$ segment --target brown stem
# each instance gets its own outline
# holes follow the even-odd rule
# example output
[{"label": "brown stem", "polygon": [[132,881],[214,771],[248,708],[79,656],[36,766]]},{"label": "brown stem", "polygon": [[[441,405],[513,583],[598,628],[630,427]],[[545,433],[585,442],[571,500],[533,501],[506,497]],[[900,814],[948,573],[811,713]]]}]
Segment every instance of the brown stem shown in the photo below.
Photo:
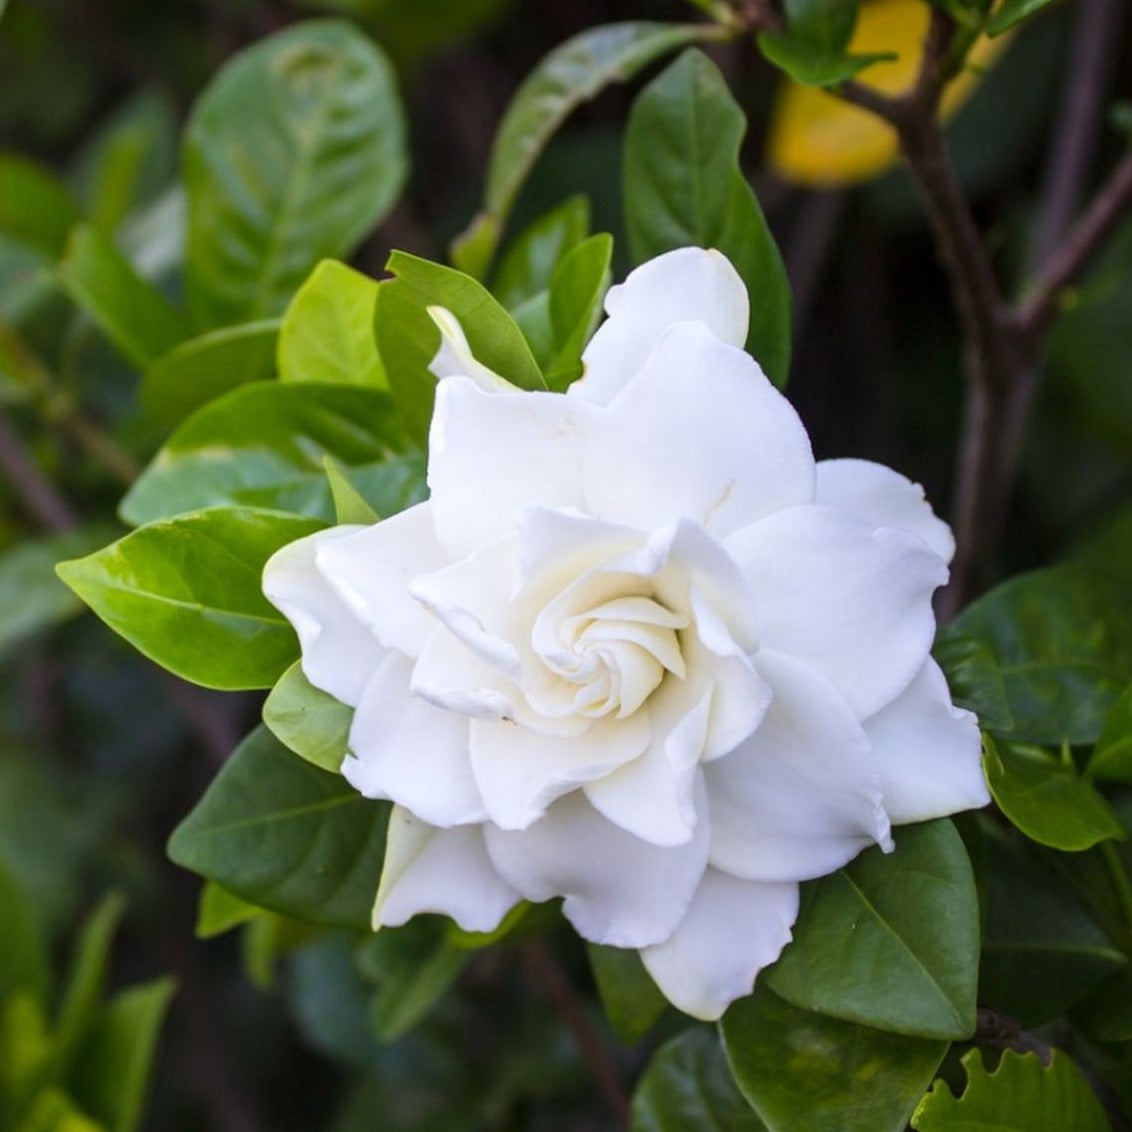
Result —
[{"label": "brown stem", "polygon": [[58,532],[68,530],[78,525],[78,517],[70,504],[41,471],[25,445],[24,441],[5,416],[0,415],[0,470],[15,490],[28,514],[47,530]]},{"label": "brown stem", "polygon": [[70,410],[60,415],[56,422],[90,457],[99,463],[124,487],[131,487],[141,471],[134,459],[100,428],[78,410]]}]

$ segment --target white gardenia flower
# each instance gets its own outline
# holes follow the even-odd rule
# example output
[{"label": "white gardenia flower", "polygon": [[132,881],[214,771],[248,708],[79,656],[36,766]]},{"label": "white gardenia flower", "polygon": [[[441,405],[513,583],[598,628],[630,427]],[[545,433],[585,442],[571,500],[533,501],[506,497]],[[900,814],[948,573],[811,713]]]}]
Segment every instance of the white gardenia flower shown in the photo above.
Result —
[{"label": "white gardenia flower", "polygon": [[443,332],[428,468],[429,500],[370,527],[334,527],[284,547],[266,566],[263,589],[299,632],[306,678],[355,710],[343,774],[363,795],[395,802],[373,925],[398,925],[421,912],[447,913],[468,931],[490,931],[516,902],[564,897],[563,911],[585,939],[639,951],[650,974],[673,1004],[697,1018],[716,1019],[790,940],[801,882],[839,869],[870,844],[891,848],[890,827],[986,804],[975,717],[953,706],[942,673],[928,654],[936,627],[929,599],[946,578],[953,539],[915,485],[886,467],[858,460],[814,461],[803,424],[745,351],[749,300],[738,274],[720,253],[685,247],[647,262],[607,295],[605,320],[585,352],[585,376],[563,394],[514,390],[472,358],[459,325],[447,311],[434,312]]}]

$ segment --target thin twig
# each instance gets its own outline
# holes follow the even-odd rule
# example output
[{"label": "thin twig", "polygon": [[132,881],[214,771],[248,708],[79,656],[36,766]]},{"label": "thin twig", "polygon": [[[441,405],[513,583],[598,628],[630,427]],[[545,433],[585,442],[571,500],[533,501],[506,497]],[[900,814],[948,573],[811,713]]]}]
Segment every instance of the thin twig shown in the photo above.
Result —
[{"label": "thin twig", "polygon": [[53,532],[67,531],[78,525],[78,516],[69,503],[42,472],[29,452],[22,438],[4,415],[0,414],[0,471],[14,488],[28,514],[42,526]]},{"label": "thin twig", "polygon": [[122,487],[131,487],[140,473],[140,468],[131,455],[119,446],[109,435],[76,408],[60,414],[53,422],[79,445],[87,455],[104,467]]}]

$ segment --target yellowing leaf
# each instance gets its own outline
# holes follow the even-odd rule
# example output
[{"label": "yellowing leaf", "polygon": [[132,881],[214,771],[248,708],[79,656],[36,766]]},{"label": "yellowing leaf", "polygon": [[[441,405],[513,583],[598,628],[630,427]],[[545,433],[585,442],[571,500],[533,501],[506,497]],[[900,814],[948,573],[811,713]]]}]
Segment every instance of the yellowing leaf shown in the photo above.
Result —
[{"label": "yellowing leaf", "polygon": [[[888,125],[869,112],[846,103],[819,88],[784,80],[773,109],[767,156],[770,167],[783,178],[814,187],[838,187],[871,179],[895,162],[898,152],[895,134]],[[858,81],[884,94],[896,94],[910,87],[918,71],[931,8],[920,0],[868,0],[862,7],[848,51],[853,54],[895,53],[897,58],[871,66]],[[969,54],[967,69],[952,82],[943,97],[942,112],[945,120],[953,115],[974,90],[979,74],[998,58],[1010,37],[979,38]]]}]

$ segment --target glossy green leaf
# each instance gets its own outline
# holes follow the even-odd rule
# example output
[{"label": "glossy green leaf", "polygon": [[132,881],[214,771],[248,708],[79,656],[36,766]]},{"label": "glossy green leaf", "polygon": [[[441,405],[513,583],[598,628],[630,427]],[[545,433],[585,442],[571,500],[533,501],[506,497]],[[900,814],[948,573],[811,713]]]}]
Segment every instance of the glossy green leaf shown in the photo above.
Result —
[{"label": "glossy green leaf", "polygon": [[790,34],[813,45],[839,52],[849,44],[856,22],[859,0],[784,0],[783,8]]},{"label": "glossy green leaf", "polygon": [[213,399],[239,386],[272,377],[275,372],[275,353],[281,320],[264,320],[219,329],[187,340],[160,357],[144,372],[140,395],[143,410],[150,419],[166,427],[171,427]]},{"label": "glossy green leaf", "polygon": [[0,862],[0,1003],[17,988],[22,987],[41,999],[48,988],[47,950],[33,906],[14,875]]},{"label": "glossy green leaf", "polygon": [[1010,739],[1052,745],[1094,743],[1105,719],[1132,676],[1132,607],[1125,592],[1095,572],[1078,566],[1062,566],[1021,575],[995,588],[970,606],[954,623],[954,630],[987,647],[1001,674],[1014,727]]},{"label": "glossy green leaf", "polygon": [[896,58],[894,53],[849,54],[808,42],[803,38],[785,34],[765,33],[758,36],[758,45],[764,57],[798,83],[815,86],[832,86],[852,78],[875,63]]},{"label": "glossy green leaf", "polygon": [[956,1098],[943,1080],[937,1082],[917,1107],[911,1123],[916,1132],[1069,1132],[1110,1132],[1110,1125],[1101,1103],[1069,1056],[1056,1048],[1051,1051],[1049,1064],[1045,1066],[1035,1053],[1019,1054],[1007,1049],[993,1073],[986,1070],[980,1050],[972,1049],[963,1056],[962,1063],[968,1079],[962,1097]]},{"label": "glossy green leaf", "polygon": [[598,234],[587,239],[566,254],[555,269],[550,282],[548,309],[555,350],[546,367],[548,385],[553,389],[563,390],[582,373],[581,355],[599,320],[604,296],[609,285],[613,243],[609,234]]},{"label": "glossy green leaf", "polygon": [[974,1031],[979,937],[979,913],[974,878],[962,841],[951,822],[942,820],[895,829],[896,852],[888,855],[872,847],[838,872],[806,884],[793,942],[762,978],[770,988],[796,1006],[897,1033],[927,1037],[966,1038]]},{"label": "glossy green leaf", "polygon": [[370,525],[380,520],[381,516],[365,498],[351,480],[347,471],[340,466],[330,457],[325,457],[324,466],[333,501],[336,524],[347,524]]},{"label": "glossy green leaf", "polygon": [[405,125],[393,70],[373,41],[347,23],[323,21],[297,24],[256,43],[229,61],[196,102],[187,128],[184,161],[189,214],[186,282],[189,310],[199,326],[212,327],[278,315],[320,258],[344,258],[393,205],[406,175]]},{"label": "glossy green leaf", "polygon": [[1106,720],[1087,767],[1088,775],[1104,779],[1115,779],[1127,782],[1132,781],[1132,685],[1130,685],[1116,702]]},{"label": "glossy green leaf", "polygon": [[706,1029],[691,1028],[668,1042],[654,1055],[631,1100],[630,1132],[765,1132],[766,1127],[744,1099],[733,1079],[717,1035]]},{"label": "glossy green leaf", "polygon": [[210,939],[225,933],[264,914],[264,910],[242,899],[212,880],[207,880],[202,887],[199,903],[195,932],[198,939]]},{"label": "glossy green leaf", "polygon": [[1050,4],[1053,0],[1002,0],[988,22],[987,31],[992,36],[1000,35]]},{"label": "glossy green leaf", "polygon": [[324,770],[337,773],[346,754],[349,731],[353,716],[353,710],[333,697],[310,684],[297,661],[278,681],[263,707],[263,719],[266,726],[279,741],[306,760]]},{"label": "glossy green leaf", "polygon": [[995,661],[994,655],[987,646],[960,633],[944,629],[933,649],[933,655],[946,675],[953,700],[956,705],[975,712],[983,728],[995,731],[1010,731],[1014,725],[1006,695],[1002,674]]},{"label": "glossy green leaf", "polygon": [[78,1102],[111,1132],[135,1132],[140,1127],[151,1070],[162,1025],[176,988],[175,979],[161,978],[121,992],[110,1002],[92,1028],[76,1058],[71,1088]]},{"label": "glossy green leaf", "polygon": [[519,327],[507,312],[479,282],[460,272],[402,252],[393,252],[386,266],[396,279],[384,281],[379,289],[375,320],[376,344],[388,377],[392,396],[408,432],[423,448],[427,443],[436,379],[429,367],[441,343],[440,332],[426,308],[436,306],[446,309],[458,319],[476,360],[522,389],[546,389],[545,379]]},{"label": "glossy green leaf", "polygon": [[0,155],[0,230],[52,258],[62,256],[71,227],[80,220],[79,212],[67,189],[50,169],[18,154],[4,153]]},{"label": "glossy green leaf", "polygon": [[947,1042],[907,1037],[800,1010],[760,985],[753,995],[732,1004],[720,1024],[727,1056],[738,1086],[771,1132],[903,1132],[908,1119],[948,1048]]},{"label": "glossy green leaf", "polygon": [[267,382],[242,386],[196,411],[170,438],[123,499],[119,510],[125,521],[136,525],[201,508],[223,506],[257,506],[334,520],[335,512],[323,461],[328,455],[345,466],[379,465],[404,450],[406,442],[389,397],[376,390],[345,386]]},{"label": "glossy green leaf", "polygon": [[70,298],[94,321],[127,361],[142,371],[185,338],[186,331],[180,316],[161,294],[142,278],[109,238],[93,226],[83,224],[74,229],[58,269],[58,280]]},{"label": "glossy green leaf", "polygon": [[1109,838],[1125,839],[1126,834],[1122,824],[1103,797],[1076,769],[1071,760],[1058,757],[1040,747],[993,741],[988,735],[984,742],[983,767],[988,784],[995,801],[1007,818],[1034,841],[1065,851],[1080,851]]},{"label": "glossy green leaf", "polygon": [[520,305],[534,296],[549,289],[551,276],[562,257],[586,238],[590,229],[590,204],[585,196],[577,195],[569,198],[531,224],[507,248],[490,289],[500,303],[513,312]]},{"label": "glossy green leaf", "polygon": [[278,345],[278,372],[282,381],[300,381],[387,388],[384,370],[377,352],[373,326],[378,287],[377,282],[336,260],[323,260],[314,270],[292,300],[284,317]]},{"label": "glossy green leaf", "polygon": [[586,946],[591,968],[605,1014],[618,1038],[626,1045],[636,1044],[660,1018],[668,1004],[666,999],[644,967],[637,951],[592,944]]},{"label": "glossy green leaf", "polygon": [[631,113],[625,142],[623,195],[630,248],[636,263],[678,247],[692,245],[718,249],[731,260],[747,287],[752,302],[747,345],[770,378],[781,387],[788,376],[791,342],[791,293],[782,260],[756,198],[738,166],[738,155],[747,120],[717,68],[700,51],[688,50],[638,96]]},{"label": "glossy green leaf", "polygon": [[322,528],[315,520],[251,508],[205,510],[145,526],[91,556],[59,564],[57,571],[64,581],[112,628],[152,660],[187,680],[217,689],[269,688],[298,656],[298,642],[287,620],[262,596],[261,577],[264,563],[279,547]]},{"label": "glossy green leaf", "polygon": [[367,929],[383,861],[388,805],[364,798],[340,776],[321,771],[283,747],[265,728],[260,727],[239,746],[194,809],[175,830],[167,848],[173,861],[206,877],[256,905],[299,920],[331,926]]},{"label": "glossy green leaf", "polygon": [[[382,518],[389,517],[428,497],[425,456],[417,451],[404,455],[391,458],[382,463],[349,467],[340,465],[337,470],[340,477],[349,481],[350,488],[361,500],[368,512]],[[342,516],[343,489],[340,484],[336,495],[334,477],[327,474],[338,522],[347,522]],[[365,511],[357,510],[349,522],[370,522]]]}]

